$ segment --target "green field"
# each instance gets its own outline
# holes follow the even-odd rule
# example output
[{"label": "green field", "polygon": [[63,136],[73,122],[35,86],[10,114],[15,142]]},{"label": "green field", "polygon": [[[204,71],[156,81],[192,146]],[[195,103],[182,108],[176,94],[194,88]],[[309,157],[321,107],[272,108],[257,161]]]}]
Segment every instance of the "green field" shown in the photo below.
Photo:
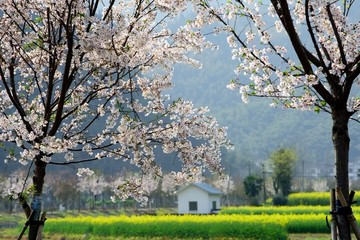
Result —
[{"label": "green field", "polygon": [[[219,215],[163,215],[151,216],[147,215],[135,216],[128,216],[118,212],[84,212],[80,213],[70,212],[60,214],[56,213],[50,214],[44,229],[45,239],[143,239],[266,239],[275,239],[310,240],[329,239],[329,230],[326,223],[327,207],[316,206],[276,207],[250,207],[224,208]],[[0,228],[0,239],[15,239],[24,223],[24,218],[17,215],[0,214],[0,226],[8,225],[12,228]],[[360,208],[354,208],[355,215],[359,215]]]}]

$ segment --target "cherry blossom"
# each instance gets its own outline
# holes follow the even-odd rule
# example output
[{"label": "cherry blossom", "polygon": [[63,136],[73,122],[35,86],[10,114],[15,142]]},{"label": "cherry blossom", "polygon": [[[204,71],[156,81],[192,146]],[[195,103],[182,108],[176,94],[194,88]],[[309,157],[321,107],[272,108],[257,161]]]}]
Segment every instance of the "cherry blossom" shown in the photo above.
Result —
[{"label": "cherry blossom", "polygon": [[214,181],[213,185],[223,193],[226,194],[233,192],[235,189],[235,185],[233,180],[227,175],[223,175],[225,176],[220,177]]},{"label": "cherry blossom", "polygon": [[113,185],[117,186],[117,188],[113,190],[114,195],[112,197],[113,202],[118,198],[125,200],[129,198],[133,198],[134,199],[144,206],[148,203],[148,199],[150,194],[157,189],[159,182],[158,177],[150,174],[130,174],[132,175],[127,174],[116,179],[112,184]]},{"label": "cherry blossom", "polygon": [[92,176],[94,173],[94,171],[88,168],[78,168],[77,175],[78,177],[82,177],[84,174],[88,176]]},{"label": "cherry blossom", "polygon": [[[212,15],[200,10],[196,22],[175,28],[167,26],[170,20],[189,6],[195,8],[203,1],[168,1],[164,0],[150,1],[66,1],[37,0],[33,1],[0,1],[1,42],[0,55],[0,142],[15,143],[13,153],[7,157],[34,168],[33,182],[35,187],[33,204],[35,212],[34,220],[39,219],[45,171],[48,164],[61,165],[118,159],[131,163],[147,176],[156,176],[158,181],[163,174],[154,150],[158,145],[166,154],[175,154],[184,167],[172,176],[178,179],[188,179],[201,174],[206,168],[215,172],[223,171],[220,163],[222,147],[230,147],[225,128],[219,126],[216,120],[210,116],[206,108],[194,108],[191,103],[182,99],[175,100],[163,94],[164,90],[172,87],[173,64],[180,63],[201,67],[201,63],[190,57],[191,53],[200,53],[203,49],[215,47],[201,33],[198,27]],[[133,183],[127,182],[118,195],[125,198],[135,195],[138,200],[146,190],[134,192]],[[79,176],[90,172],[87,168],[78,170]],[[33,236],[36,229],[31,225],[29,235]],[[143,182],[134,181],[136,186]]]},{"label": "cherry blossom", "polygon": [[[334,150],[336,186],[340,188],[348,199],[349,185],[349,158],[350,140],[348,128],[348,123],[350,119],[360,122],[358,111],[359,107],[359,95],[360,51],[360,25],[359,16],[356,11],[359,4],[352,0],[330,2],[325,0],[299,0],[295,1],[279,0],[272,0],[267,2],[248,0],[231,0],[224,3],[214,3],[209,0],[198,6],[216,21],[214,28],[217,33],[222,30],[227,36],[227,41],[232,51],[232,59],[239,62],[234,71],[237,77],[228,84],[229,89],[239,91],[245,103],[249,102],[249,96],[268,97],[273,99],[272,106],[277,106],[318,112],[322,111],[330,113],[333,121],[332,136]],[[344,217],[337,215],[339,233],[340,239],[351,239],[348,220]],[[205,21],[202,27],[208,27]]]},{"label": "cherry blossom", "polygon": [[[354,37],[359,33],[360,26],[359,22],[349,22],[340,6],[323,1],[309,1],[309,8],[308,18],[314,32],[314,36],[322,47],[318,49],[319,53],[328,56],[322,59],[325,65],[331,64],[328,72],[320,65],[312,64],[312,74],[307,73],[300,67],[300,63],[291,61],[293,50],[289,51],[285,45],[281,45],[282,39],[287,37],[283,34],[284,26],[276,12],[281,2],[275,1],[270,4],[259,4],[257,1],[229,1],[222,5],[215,11],[210,2],[205,5],[209,12],[223,24],[231,29],[225,30],[228,34],[227,41],[232,49],[233,59],[239,60],[239,64],[235,71],[239,76],[237,80],[230,83],[228,89],[238,89],[243,96],[243,101],[247,102],[250,95],[275,97],[279,99],[278,103],[282,103],[286,107],[291,107],[305,109],[316,109],[321,106],[322,99],[318,100],[319,96],[315,96],[316,100],[301,96],[310,92],[308,88],[318,84],[330,74],[338,76],[342,83],[345,78],[346,64],[351,65],[354,69],[356,65],[350,63],[358,60],[360,43],[358,37]],[[305,1],[293,1],[288,3],[295,22],[296,31],[305,41],[309,41],[309,33],[303,25],[307,23]],[[237,17],[236,28],[232,27],[234,15],[245,17],[242,19]],[[263,17],[265,12],[269,14],[270,19]],[[339,47],[339,39],[341,40],[342,51]],[[248,84],[246,79],[250,79],[252,84]],[[334,34],[334,24],[336,28],[336,34]],[[316,54],[315,49],[309,49]],[[349,103],[349,109],[353,105]],[[338,40],[336,36],[340,35]]]},{"label": "cherry blossom", "polygon": [[79,177],[78,188],[81,192],[87,192],[93,194],[94,196],[97,195],[101,194],[105,189],[105,188],[109,186],[103,175],[97,174],[90,174],[92,175],[81,176]]},{"label": "cherry blossom", "polygon": [[9,197],[13,199],[17,199],[19,198],[19,194],[27,194],[31,191],[30,186],[30,184],[25,181],[26,177],[26,173],[22,171],[17,171],[13,173],[8,177],[1,182],[0,187],[0,192],[2,197]]}]

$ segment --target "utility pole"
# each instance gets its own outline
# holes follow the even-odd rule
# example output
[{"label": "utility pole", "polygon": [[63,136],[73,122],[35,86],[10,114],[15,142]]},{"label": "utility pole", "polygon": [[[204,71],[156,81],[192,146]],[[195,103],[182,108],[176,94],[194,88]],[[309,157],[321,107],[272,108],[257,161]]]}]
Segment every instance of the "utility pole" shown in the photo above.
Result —
[{"label": "utility pole", "polygon": [[263,182],[263,193],[264,203],[265,203],[267,198],[266,193],[266,174],[265,169],[265,165],[263,162],[262,166]]},{"label": "utility pole", "polygon": [[304,161],[302,158],[302,173],[301,188],[301,192],[305,191],[304,190]]}]

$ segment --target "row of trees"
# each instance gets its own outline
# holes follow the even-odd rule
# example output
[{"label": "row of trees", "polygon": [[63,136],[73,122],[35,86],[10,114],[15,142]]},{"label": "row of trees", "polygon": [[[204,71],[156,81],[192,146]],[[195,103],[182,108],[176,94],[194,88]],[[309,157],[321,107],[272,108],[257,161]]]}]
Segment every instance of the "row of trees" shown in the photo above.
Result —
[{"label": "row of trees", "polygon": [[[134,181],[138,181],[139,177],[136,173],[124,173],[117,177],[114,176],[108,177],[98,172],[90,175],[86,175],[79,177],[74,175],[69,172],[65,171],[63,172],[55,172],[49,173],[47,177],[48,181],[44,186],[44,204],[47,209],[56,210],[64,208],[69,209],[75,209],[79,210],[84,209],[93,209],[97,207],[107,208],[116,207],[119,202],[111,199],[115,194],[112,186],[118,186],[126,179],[130,179]],[[31,193],[32,190],[29,184],[24,185],[24,180],[26,176],[26,172],[20,172],[6,178],[0,185],[1,193],[5,204],[9,211],[11,212],[15,202],[10,200],[16,200],[17,196],[16,193],[22,191]],[[143,195],[149,198],[151,203],[154,191],[158,189],[158,182],[151,179],[146,179]],[[170,184],[161,184],[161,190],[164,195],[171,195],[170,191],[174,191],[175,185],[174,183],[172,188],[165,188],[170,186]]]},{"label": "row of trees", "polygon": [[[173,181],[171,175],[165,175],[161,182],[151,178],[145,178],[137,173],[126,171],[117,176],[110,176],[97,172],[89,175],[75,176],[68,171],[61,172],[50,172],[47,176],[48,179],[44,185],[43,199],[44,205],[47,209],[52,210],[67,209],[76,210],[102,208],[100,209],[116,208],[135,208],[139,207],[152,208],[161,208],[159,207],[172,208],[177,207],[175,191],[184,186]],[[31,193],[33,189],[29,183],[25,181],[26,173],[22,171],[3,178],[0,184],[0,194],[3,204],[0,208],[9,212],[18,211],[20,207],[15,203],[18,197],[17,193],[22,192],[26,195]],[[114,186],[121,186],[124,181],[142,182],[142,196],[146,198],[142,206],[134,199],[123,199],[122,201],[114,197],[118,189],[114,190]],[[216,187],[226,195],[226,199],[230,201],[228,194],[234,192],[235,188],[233,180],[225,178],[217,178],[213,180],[207,179]]]},{"label": "row of trees", "polygon": [[[123,171],[119,176],[111,176],[98,172],[90,174],[84,170],[83,174],[76,176],[67,171],[61,172],[50,172],[47,176],[47,180],[44,186],[44,206],[50,210],[67,209],[76,210],[102,208],[100,209],[135,208],[140,206],[132,199],[124,199],[120,201],[112,197],[115,195],[113,186],[121,186],[124,181],[142,181],[142,195],[147,198],[146,203],[143,207],[150,208],[172,208],[176,207],[176,192],[180,187],[169,175],[165,175],[163,179],[159,182],[152,178],[144,178],[135,172]],[[282,148],[273,152],[266,163],[266,167],[269,172],[264,172],[244,177],[226,177],[228,178],[208,176],[205,180],[224,193],[222,201],[222,205],[241,205],[246,204],[257,205],[261,204],[268,198],[285,198],[290,192],[299,190],[296,186],[294,179],[294,169],[297,158],[295,150]],[[11,212],[19,209],[15,202],[10,200],[16,200],[18,192],[25,192],[31,193],[32,189],[29,183],[24,181],[26,177],[26,172],[22,171],[13,174],[3,179],[0,184],[0,190],[3,204],[2,209]],[[317,191],[324,191],[328,189],[326,185]]]}]

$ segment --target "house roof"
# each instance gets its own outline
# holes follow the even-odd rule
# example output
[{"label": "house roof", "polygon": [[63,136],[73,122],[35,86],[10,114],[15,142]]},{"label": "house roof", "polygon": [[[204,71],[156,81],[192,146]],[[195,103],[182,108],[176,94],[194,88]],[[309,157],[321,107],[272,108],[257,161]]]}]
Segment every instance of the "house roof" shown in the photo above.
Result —
[{"label": "house roof", "polygon": [[218,195],[222,195],[223,193],[217,189],[210,185],[206,183],[200,182],[194,182],[196,183],[192,183],[181,189],[176,193],[179,193],[184,190],[191,186],[195,186],[205,191],[210,194]]}]

